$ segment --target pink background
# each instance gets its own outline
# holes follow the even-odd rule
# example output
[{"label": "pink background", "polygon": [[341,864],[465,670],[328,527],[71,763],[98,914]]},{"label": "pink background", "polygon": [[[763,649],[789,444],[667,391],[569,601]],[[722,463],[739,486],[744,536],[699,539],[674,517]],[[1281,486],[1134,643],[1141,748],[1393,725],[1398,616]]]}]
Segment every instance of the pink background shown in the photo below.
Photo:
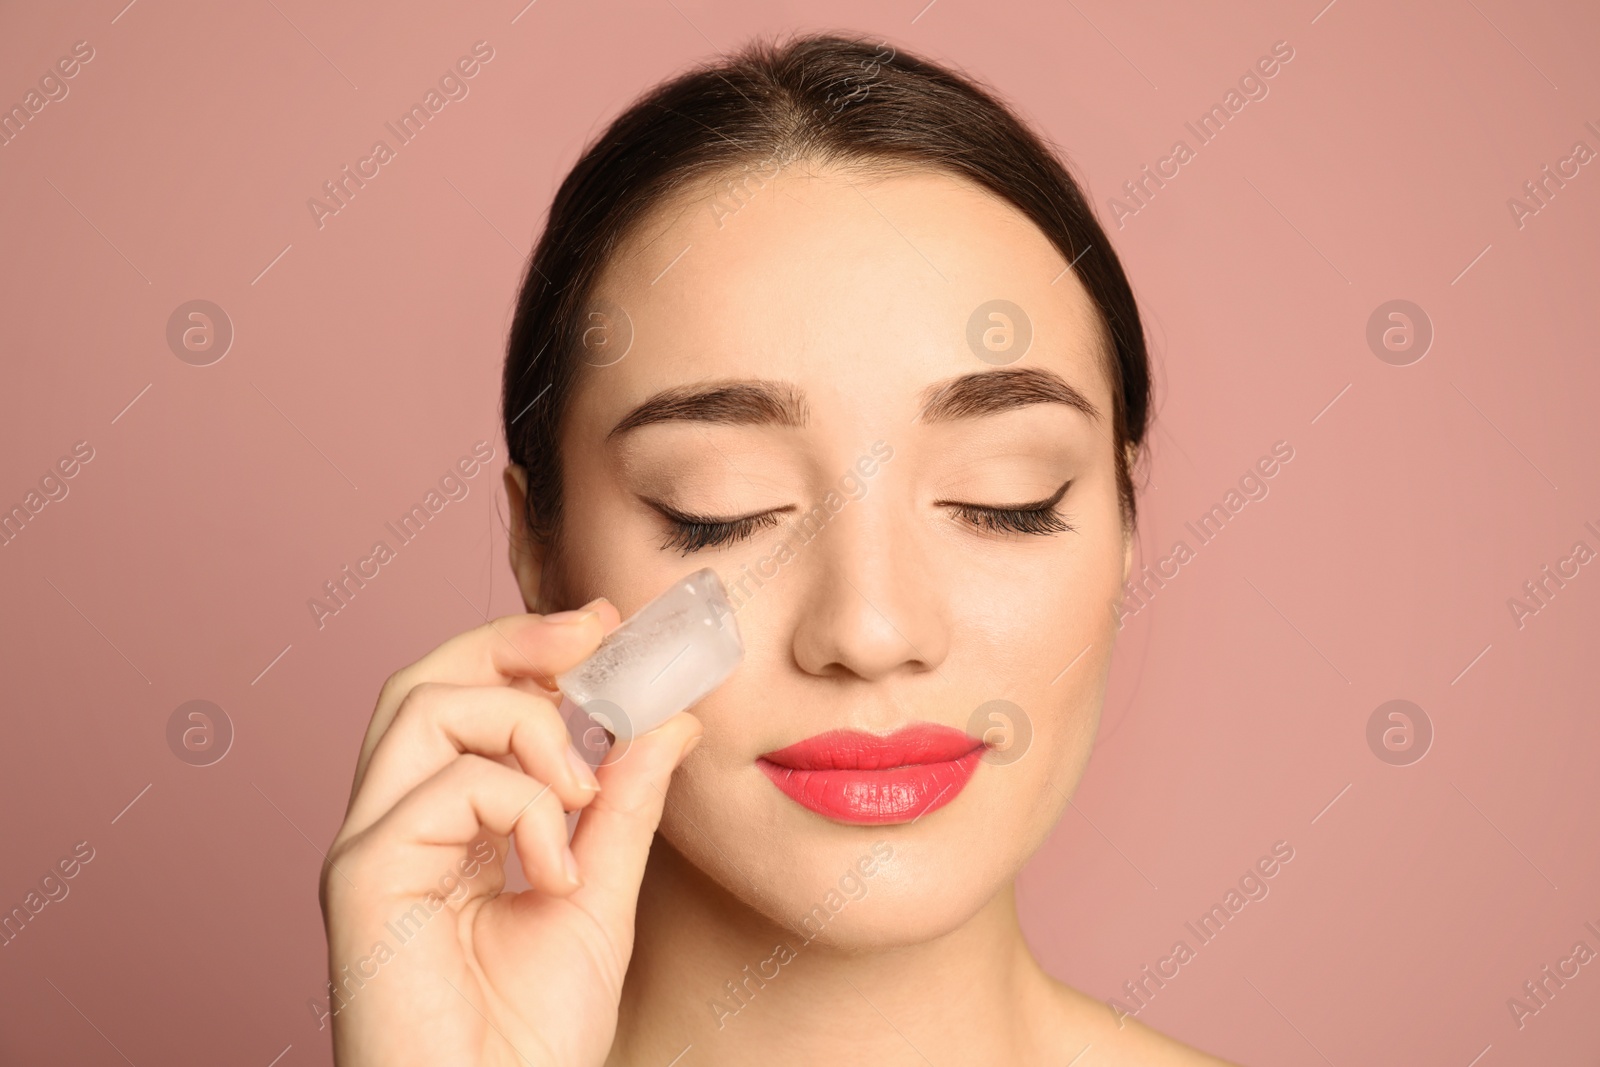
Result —
[{"label": "pink background", "polygon": [[[0,103],[9,108],[79,39],[96,55],[0,154],[1,505],[8,509],[82,439],[95,457],[0,555],[4,682],[2,909],[10,910],[82,839],[96,856],[0,956],[0,1062],[325,1064],[330,1057],[306,1001],[322,992],[324,949],[315,886],[377,688],[387,673],[483,617],[521,609],[506,568],[496,404],[502,343],[521,263],[557,182],[590,136],[638,91],[692,60],[777,28],[855,28],[979,73],[1066,148],[1108,226],[1109,201],[1282,39],[1295,58],[1113,238],[1147,312],[1161,396],[1140,539],[1151,563],[1279,439],[1296,458],[1125,627],[1098,752],[1074,804],[1021,885],[1029,936],[1051,972],[1103,999],[1160,957],[1277,840],[1294,846],[1294,861],[1140,1013],[1155,1027],[1247,1064],[1592,1064],[1600,1050],[1600,962],[1589,965],[1519,1030],[1505,1002],[1600,923],[1600,725],[1595,709],[1600,563],[1591,563],[1519,630],[1506,601],[1600,524],[1594,304],[1600,163],[1590,163],[1519,229],[1506,200],[1600,127],[1600,8],[1497,0],[1192,5],[903,3],[501,2],[412,5],[98,0],[90,5],[10,4],[0,16]],[[305,203],[479,39],[496,55],[431,125],[319,231]],[[305,604],[482,438],[496,461],[320,632]],[[220,363],[191,367],[167,348],[168,315],[196,297],[223,306],[237,334]],[[217,702],[237,732],[223,761],[194,768],[168,750],[167,718],[191,698]],[[1367,747],[1367,718],[1393,697],[1420,704],[1436,732],[1426,759],[1392,767]],[[1436,334],[1422,361],[1393,367],[1367,347],[1368,315],[1395,297],[1420,304]]]}]

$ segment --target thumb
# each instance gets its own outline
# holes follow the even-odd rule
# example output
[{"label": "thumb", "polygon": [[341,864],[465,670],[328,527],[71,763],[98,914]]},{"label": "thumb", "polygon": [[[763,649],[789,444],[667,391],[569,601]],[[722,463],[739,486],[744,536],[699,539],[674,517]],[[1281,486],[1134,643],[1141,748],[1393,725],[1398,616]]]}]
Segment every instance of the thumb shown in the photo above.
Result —
[{"label": "thumb", "polygon": [[658,727],[633,739],[620,760],[600,766],[596,772],[602,791],[583,809],[570,844],[585,883],[569,899],[584,906],[612,933],[616,943],[630,951],[639,890],[653,837],[661,820],[671,775],[703,733],[702,723],[693,715],[682,711]]}]

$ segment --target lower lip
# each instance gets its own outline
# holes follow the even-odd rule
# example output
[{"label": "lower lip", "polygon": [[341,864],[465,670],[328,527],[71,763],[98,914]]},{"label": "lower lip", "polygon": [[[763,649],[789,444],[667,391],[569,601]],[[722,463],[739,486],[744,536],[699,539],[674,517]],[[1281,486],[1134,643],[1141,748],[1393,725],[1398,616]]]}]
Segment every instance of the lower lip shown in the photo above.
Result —
[{"label": "lower lip", "polygon": [[780,791],[805,808],[830,819],[857,824],[881,824],[910,822],[953,801],[971,778],[986,748],[981,744],[965,755],[952,760],[882,769],[798,770],[760,759],[756,763]]}]

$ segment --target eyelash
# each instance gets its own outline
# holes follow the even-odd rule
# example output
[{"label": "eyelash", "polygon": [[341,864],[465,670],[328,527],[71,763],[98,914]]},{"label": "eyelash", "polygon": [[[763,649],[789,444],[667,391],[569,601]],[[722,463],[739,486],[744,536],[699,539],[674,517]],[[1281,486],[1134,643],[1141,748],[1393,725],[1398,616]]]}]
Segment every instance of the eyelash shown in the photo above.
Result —
[{"label": "eyelash", "polygon": [[992,507],[944,501],[937,502],[950,507],[963,521],[982,531],[1019,534],[1037,536],[1074,531],[1076,527],[1054,509],[1073,483],[1070,479],[1047,499],[1015,507]]},{"label": "eyelash", "polygon": [[951,505],[955,513],[964,521],[981,530],[1016,533],[1030,535],[1045,535],[1074,531],[1075,527],[1051,507],[999,508],[959,504]]},{"label": "eyelash", "polygon": [[664,550],[678,549],[683,556],[708,548],[725,546],[747,539],[761,529],[778,525],[777,511],[729,520],[718,520],[681,514],[658,505],[658,509],[668,521],[672,529],[661,545]]},{"label": "eyelash", "polygon": [[[660,547],[664,550],[678,550],[683,556],[709,548],[726,546],[746,540],[762,529],[779,525],[778,515],[787,509],[728,520],[691,516],[656,505],[672,528]],[[1071,484],[1069,480],[1049,499],[1025,506],[1005,508],[940,501],[941,505],[950,507],[961,520],[980,530],[1034,536],[1042,536],[1075,531],[1076,527],[1058,513],[1054,508]]]}]

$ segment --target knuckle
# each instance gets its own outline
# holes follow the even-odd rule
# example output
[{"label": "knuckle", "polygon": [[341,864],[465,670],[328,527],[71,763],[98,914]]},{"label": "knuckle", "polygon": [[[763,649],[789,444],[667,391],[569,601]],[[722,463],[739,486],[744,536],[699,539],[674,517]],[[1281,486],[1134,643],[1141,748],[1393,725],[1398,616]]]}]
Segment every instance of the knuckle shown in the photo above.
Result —
[{"label": "knuckle", "polygon": [[409,688],[412,668],[408,666],[396,670],[387,677],[380,689],[378,703],[380,707],[393,706],[405,695]]},{"label": "knuckle", "polygon": [[351,885],[346,881],[351,871],[360,869],[365,859],[365,850],[359,847],[360,837],[338,840],[330,847],[320,871],[318,892],[319,900],[325,918],[329,917],[344,904]]},{"label": "knuckle", "polygon": [[458,755],[452,764],[448,773],[459,781],[462,786],[471,788],[489,785],[498,774],[506,770],[502,764],[476,753],[467,752]]},{"label": "knuckle", "polygon": [[496,617],[487,621],[475,629],[474,634],[480,644],[486,647],[496,642],[509,641],[516,643],[530,616],[513,614]]},{"label": "knuckle", "polygon": [[522,702],[523,712],[521,717],[524,727],[532,731],[534,740],[542,746],[559,748],[567,745],[571,741],[569,729],[552,702],[542,697],[526,694],[527,700]]},{"label": "knuckle", "polygon": [[396,713],[396,719],[409,721],[421,717],[426,717],[438,708],[445,693],[453,687],[432,681],[418,681],[401,697]]},{"label": "knuckle", "polygon": [[603,800],[603,810],[622,822],[632,824],[642,831],[652,835],[656,830],[663,816],[663,806],[659,797],[653,794],[636,795],[630,798],[615,796],[608,797],[603,792],[595,803],[600,805]]},{"label": "knuckle", "polygon": [[330,894],[329,877],[331,862],[331,854],[329,861],[325,861],[319,873],[318,884],[318,897],[320,909],[325,919],[330,915]]}]

